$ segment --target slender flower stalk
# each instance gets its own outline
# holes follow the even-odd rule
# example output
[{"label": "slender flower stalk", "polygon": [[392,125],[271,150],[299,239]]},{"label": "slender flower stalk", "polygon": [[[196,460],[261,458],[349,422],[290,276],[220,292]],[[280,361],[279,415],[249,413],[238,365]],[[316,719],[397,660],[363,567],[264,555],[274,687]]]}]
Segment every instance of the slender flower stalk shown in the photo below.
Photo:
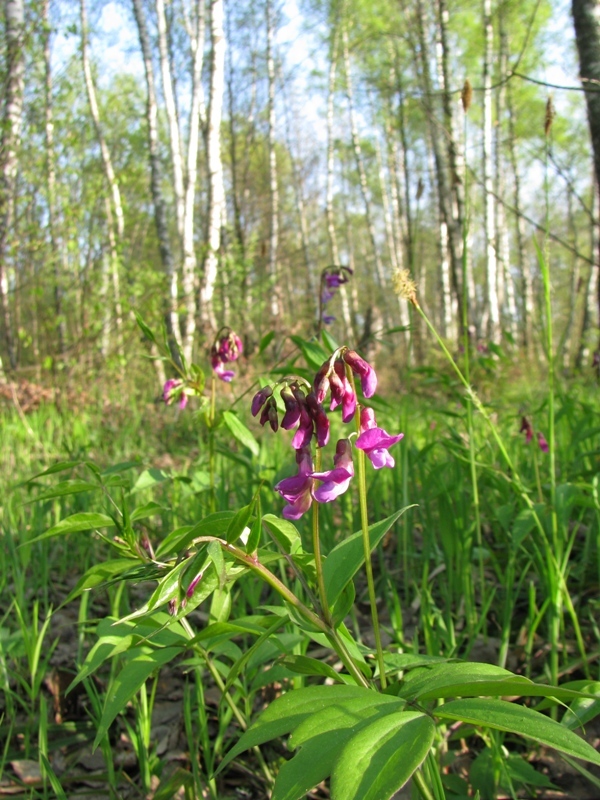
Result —
[{"label": "slender flower stalk", "polygon": [[[313,503],[312,520],[312,534],[313,552],[315,559],[315,564],[319,596],[322,613],[324,621],[331,626],[331,618],[324,579],[323,566],[320,543],[319,522],[319,502]],[[320,449],[317,449],[315,459],[316,471],[319,471],[321,466],[321,456]]]}]

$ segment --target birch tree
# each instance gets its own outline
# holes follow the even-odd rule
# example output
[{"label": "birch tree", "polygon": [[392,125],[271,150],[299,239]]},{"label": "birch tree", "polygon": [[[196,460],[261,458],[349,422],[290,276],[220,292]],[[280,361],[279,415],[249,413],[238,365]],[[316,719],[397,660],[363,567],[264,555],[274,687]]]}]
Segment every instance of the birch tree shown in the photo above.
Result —
[{"label": "birch tree", "polygon": [[482,158],[484,193],[484,226],[486,250],[487,308],[489,319],[488,329],[491,340],[497,343],[501,335],[498,295],[497,257],[496,244],[495,213],[494,205],[492,131],[493,122],[492,111],[492,75],[493,41],[492,0],[483,0],[484,53],[483,68],[484,103],[483,124],[483,149]]},{"label": "birch tree", "polygon": [[[14,218],[14,197],[21,135],[24,85],[24,9],[23,0],[4,0],[6,53],[6,74],[2,113],[2,124],[0,144],[0,299],[4,328],[4,336],[9,368],[14,370],[17,365],[17,355],[13,330],[13,323],[9,295],[9,275],[7,257],[10,241],[10,235]],[[3,365],[0,361],[0,372]]]}]

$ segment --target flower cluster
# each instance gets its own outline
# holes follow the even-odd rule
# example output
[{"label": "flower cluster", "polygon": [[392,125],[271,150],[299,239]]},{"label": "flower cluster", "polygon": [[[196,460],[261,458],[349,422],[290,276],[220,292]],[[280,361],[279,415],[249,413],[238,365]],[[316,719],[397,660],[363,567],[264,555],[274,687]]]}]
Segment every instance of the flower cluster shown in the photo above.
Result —
[{"label": "flower cluster", "polygon": [[[528,444],[532,441],[534,434],[533,428],[529,420],[523,415],[519,433],[524,433],[526,442]],[[544,434],[538,431],[536,435],[540,449],[546,454],[549,450],[549,446]]]},{"label": "flower cluster", "polygon": [[216,375],[222,380],[229,383],[235,375],[234,371],[230,369],[224,369],[226,364],[236,361],[243,352],[243,346],[240,337],[232,330],[228,328],[223,328],[218,334],[211,348],[211,366]]},{"label": "flower cluster", "polygon": [[325,313],[325,307],[333,298],[337,289],[343,284],[348,282],[354,271],[348,267],[331,266],[324,269],[321,274],[321,285],[320,308],[321,320],[323,324],[328,325],[335,321],[335,317]]},{"label": "flower cluster", "polygon": [[178,407],[182,410],[187,406],[188,398],[184,391],[184,381],[177,379],[170,379],[165,382],[163,389],[163,399],[166,404],[171,405],[178,397]]},{"label": "flower cluster", "polygon": [[342,346],[317,371],[312,385],[300,378],[285,378],[279,393],[285,412],[280,424],[277,402],[271,385],[260,389],[253,398],[251,410],[254,417],[260,413],[260,422],[263,426],[268,422],[272,430],[296,428],[291,445],[296,450],[297,474],[278,483],[274,488],[287,502],[282,515],[289,520],[299,519],[310,507],[313,499],[319,502],[330,502],[346,491],[354,475],[351,443],[349,438],[340,439],[337,443],[333,469],[322,472],[314,471],[312,452],[313,440],[320,449],[327,445],[330,435],[330,422],[324,403],[329,395],[329,412],[341,406],[343,423],[350,423],[360,410],[358,436],[354,444],[357,448],[363,450],[375,468],[393,467],[395,462],[388,449],[403,438],[403,434],[391,435],[377,426],[374,410],[358,403],[353,381],[359,377],[364,398],[369,399],[374,395],[377,387],[377,376],[372,366],[352,350]]}]

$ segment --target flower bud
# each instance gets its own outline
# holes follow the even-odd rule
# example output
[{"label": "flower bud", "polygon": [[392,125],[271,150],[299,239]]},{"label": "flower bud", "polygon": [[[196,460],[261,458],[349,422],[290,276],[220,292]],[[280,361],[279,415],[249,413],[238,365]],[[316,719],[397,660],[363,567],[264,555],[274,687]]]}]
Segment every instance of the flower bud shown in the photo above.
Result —
[{"label": "flower bud", "polygon": [[282,429],[289,430],[292,428],[299,422],[301,412],[300,405],[297,400],[292,391],[289,387],[284,387],[281,391],[280,395],[286,410],[281,425]]},{"label": "flower bud", "polygon": [[251,409],[252,416],[256,417],[258,413],[266,401],[273,393],[271,386],[266,386],[257,392],[253,398],[252,402]]},{"label": "flower bud", "polygon": [[373,396],[377,387],[377,377],[374,369],[354,351],[349,350],[344,353],[343,358],[346,363],[351,367],[352,371],[360,376],[362,390],[365,398],[369,398]]},{"label": "flower bud", "polygon": [[324,400],[330,387],[330,380],[329,376],[331,369],[329,361],[326,361],[320,368],[315,376],[314,385],[314,390],[318,403],[322,403]]}]

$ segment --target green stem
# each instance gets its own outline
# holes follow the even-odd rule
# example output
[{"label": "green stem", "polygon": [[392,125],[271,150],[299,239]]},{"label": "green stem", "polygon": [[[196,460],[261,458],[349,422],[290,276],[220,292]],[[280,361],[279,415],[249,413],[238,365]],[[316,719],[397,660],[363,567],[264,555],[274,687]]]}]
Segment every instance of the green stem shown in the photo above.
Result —
[{"label": "green stem", "polygon": [[368,590],[371,613],[380,677],[381,690],[386,688],[386,677],[376,601],[376,597],[371,560],[371,550],[368,519],[368,513],[366,483],[365,455],[362,450],[357,450],[359,497],[363,543]]},{"label": "green stem", "polygon": [[[320,544],[319,523],[319,503],[315,501],[312,505],[312,539],[318,590],[322,616],[327,625],[331,626],[331,618],[324,579],[323,566]],[[321,452],[317,447],[315,459],[315,472],[320,472],[321,468]]]}]

